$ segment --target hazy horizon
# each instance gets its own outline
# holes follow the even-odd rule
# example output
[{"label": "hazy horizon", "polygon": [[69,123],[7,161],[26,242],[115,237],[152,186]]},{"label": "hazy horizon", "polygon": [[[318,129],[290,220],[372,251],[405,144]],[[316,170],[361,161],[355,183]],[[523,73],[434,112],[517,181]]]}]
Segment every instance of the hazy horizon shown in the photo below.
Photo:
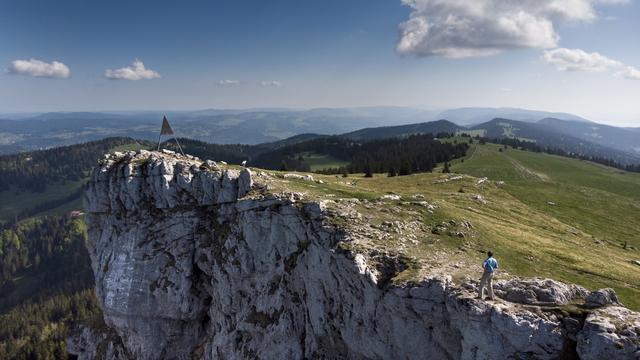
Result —
[{"label": "hazy horizon", "polygon": [[[178,113],[183,112],[187,113],[194,112],[214,111],[227,112],[272,112],[283,111],[300,112],[326,109],[331,110],[384,109],[401,109],[412,110],[418,112],[424,112],[424,117],[431,117],[423,121],[448,120],[456,123],[456,119],[447,119],[445,112],[470,109],[476,109],[502,111],[509,111],[538,112],[554,114],[561,114],[579,117],[595,123],[620,127],[640,127],[640,122],[633,124],[629,124],[600,121],[582,116],[578,114],[561,111],[552,111],[541,109],[516,108],[507,106],[503,107],[466,106],[451,108],[432,109],[415,106],[381,105],[367,106],[332,107],[330,106],[301,108],[285,107],[256,107],[234,108],[209,108],[161,109],[123,109],[95,110],[91,109],[85,110],[72,110],[40,111],[30,112],[26,111],[10,112],[4,112],[0,111],[0,116],[4,116],[8,119],[21,119],[44,114],[85,113],[124,114],[130,113],[134,114],[141,113]],[[494,117],[500,117],[499,114]],[[439,117],[442,113],[443,117]]]}]

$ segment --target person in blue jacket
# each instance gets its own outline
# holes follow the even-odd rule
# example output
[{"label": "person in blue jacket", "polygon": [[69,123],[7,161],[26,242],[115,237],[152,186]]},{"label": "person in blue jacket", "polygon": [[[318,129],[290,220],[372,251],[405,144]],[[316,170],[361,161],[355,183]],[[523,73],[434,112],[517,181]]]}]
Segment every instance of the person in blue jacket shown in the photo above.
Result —
[{"label": "person in blue jacket", "polygon": [[478,298],[480,299],[484,298],[484,291],[487,287],[489,298],[494,301],[494,294],[492,285],[492,281],[495,271],[498,267],[498,263],[496,259],[493,258],[493,254],[490,250],[487,253],[487,259],[483,263],[483,267],[484,271],[480,283]]}]

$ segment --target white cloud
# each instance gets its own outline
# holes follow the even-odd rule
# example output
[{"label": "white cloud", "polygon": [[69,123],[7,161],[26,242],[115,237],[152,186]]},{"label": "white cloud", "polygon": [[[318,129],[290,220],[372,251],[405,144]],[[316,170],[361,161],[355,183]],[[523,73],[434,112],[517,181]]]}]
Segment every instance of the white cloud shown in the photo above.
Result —
[{"label": "white cloud", "polygon": [[525,48],[553,48],[557,46],[559,38],[555,28],[556,24],[566,22],[588,22],[596,19],[595,4],[620,4],[628,0],[439,0],[400,0],[412,9],[409,19],[399,25],[400,37],[395,49],[402,54],[421,56],[440,56],[454,58],[476,57],[492,55],[508,49]]},{"label": "white cloud", "polygon": [[53,61],[50,63],[35,59],[31,59],[27,60],[13,60],[7,69],[7,73],[13,74],[24,75],[36,77],[54,78],[65,79],[70,78],[70,69],[63,63],[57,61]]},{"label": "white cloud", "polygon": [[630,66],[625,66],[622,71],[620,71],[617,75],[627,79],[634,80],[640,80],[640,69]]},{"label": "white cloud", "polygon": [[118,69],[113,70],[109,69],[105,70],[104,76],[109,79],[116,80],[142,80],[160,78],[160,74],[155,71],[148,69],[146,69],[142,61],[135,59],[131,66],[125,67]]},{"label": "white cloud", "polygon": [[220,80],[218,83],[218,85],[223,86],[232,86],[237,85],[241,82],[237,80],[230,80],[226,79],[224,80]]},{"label": "white cloud", "polygon": [[542,60],[546,63],[554,66],[560,71],[587,71],[592,72],[617,71],[614,75],[633,80],[640,80],[640,70],[634,67],[626,65],[619,61],[607,57],[596,52],[588,53],[581,49],[577,49],[557,48],[559,49],[548,50],[543,53]]},{"label": "white cloud", "polygon": [[613,4],[628,4],[632,1],[628,0],[596,0],[595,3],[598,4],[606,4],[604,5]]},{"label": "white cloud", "polygon": [[278,87],[282,86],[282,83],[280,81],[272,80],[270,81],[262,81],[258,84],[261,86],[264,87]]},{"label": "white cloud", "polygon": [[590,71],[601,72],[620,67],[623,65],[618,61],[611,59],[596,52],[588,53],[580,49],[576,49],[558,48],[559,49],[548,50],[544,52],[542,58],[545,63],[553,65],[560,71]]}]

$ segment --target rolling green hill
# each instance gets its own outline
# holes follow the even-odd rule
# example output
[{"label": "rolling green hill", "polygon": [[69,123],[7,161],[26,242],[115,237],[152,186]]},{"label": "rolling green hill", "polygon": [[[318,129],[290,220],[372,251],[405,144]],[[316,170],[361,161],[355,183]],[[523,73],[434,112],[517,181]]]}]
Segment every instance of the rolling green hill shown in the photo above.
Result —
[{"label": "rolling green hill", "polygon": [[[452,171],[505,182],[500,188],[526,206],[532,215],[540,215],[566,226],[566,233],[556,235],[556,240],[569,245],[562,251],[531,246],[528,251],[535,255],[543,265],[540,270],[543,274],[557,272],[558,277],[589,286],[613,286],[637,307],[640,306],[640,266],[632,264],[634,260],[640,260],[640,174],[630,173],[584,161],[540,153],[529,152],[511,149],[498,151],[502,148],[496,144],[475,145],[464,162],[453,163]],[[524,263],[517,266],[528,275],[535,275],[537,270]],[[520,224],[513,224],[512,229],[515,234],[521,231],[520,240],[527,241],[526,230],[519,229]],[[623,249],[625,241],[634,249]]]},{"label": "rolling green hill", "polygon": [[[640,163],[640,155],[630,149],[624,151],[610,146],[611,138],[606,144],[580,134],[576,129],[567,129],[559,124],[548,119],[535,123],[531,123],[500,118],[496,118],[488,122],[476,125],[470,128],[470,134],[474,135],[480,131],[485,137],[493,139],[500,138],[510,138],[533,142],[543,148],[556,149],[566,152],[590,157],[607,158],[614,160],[624,165]],[[609,127],[617,130],[612,137],[619,136],[621,144],[626,138],[620,134],[631,135],[629,131],[622,129]],[[591,124],[583,122],[576,122],[572,124],[580,124],[580,129],[594,127],[598,124]]]}]

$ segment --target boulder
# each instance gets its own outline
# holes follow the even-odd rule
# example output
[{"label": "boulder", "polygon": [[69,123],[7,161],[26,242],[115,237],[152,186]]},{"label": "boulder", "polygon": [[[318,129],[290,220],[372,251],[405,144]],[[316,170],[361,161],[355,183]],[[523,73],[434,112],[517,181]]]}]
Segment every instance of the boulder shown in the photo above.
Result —
[{"label": "boulder", "polygon": [[511,302],[526,304],[564,305],[579,299],[585,298],[589,294],[588,290],[576,285],[564,283],[549,279],[514,279],[506,281],[496,281],[494,287],[496,293],[499,297]]},{"label": "boulder", "polygon": [[576,350],[581,360],[636,360],[640,358],[640,314],[620,306],[610,306],[605,308],[597,309],[587,316],[585,323],[582,329],[577,335],[577,343]]},{"label": "boulder", "polygon": [[483,196],[479,194],[476,194],[472,196],[472,199],[476,201],[477,203],[482,204],[486,204],[487,202]]},{"label": "boulder", "polygon": [[614,290],[610,288],[605,288],[592,292],[586,297],[584,306],[588,308],[595,308],[602,307],[608,305],[621,305]]},{"label": "boulder", "polygon": [[392,200],[396,201],[401,199],[401,196],[399,195],[391,194],[387,194],[382,196],[378,199],[383,200]]}]

